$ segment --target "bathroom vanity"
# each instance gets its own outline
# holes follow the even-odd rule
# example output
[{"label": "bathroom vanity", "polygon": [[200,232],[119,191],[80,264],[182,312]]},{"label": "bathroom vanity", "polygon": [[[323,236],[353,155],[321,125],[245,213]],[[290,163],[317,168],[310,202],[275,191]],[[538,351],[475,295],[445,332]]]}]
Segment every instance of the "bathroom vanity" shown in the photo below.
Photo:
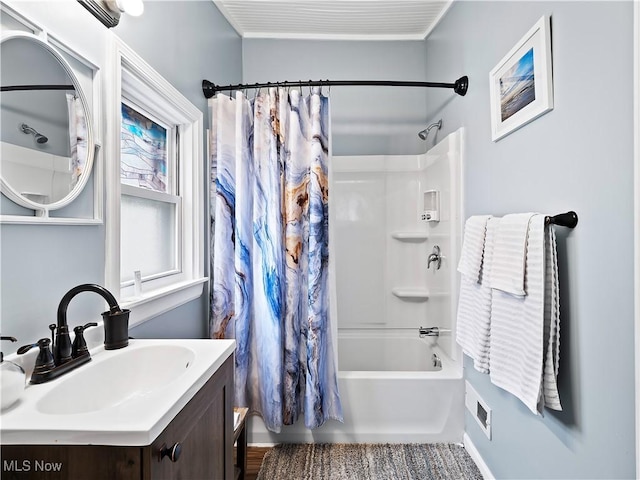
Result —
[{"label": "bathroom vanity", "polygon": [[1,414],[2,462],[2,479],[178,479],[234,479],[233,450],[233,351],[236,343],[232,340],[133,340],[130,346],[119,351],[100,351],[93,355],[93,361],[62,378],[43,385],[29,385],[18,403]]}]

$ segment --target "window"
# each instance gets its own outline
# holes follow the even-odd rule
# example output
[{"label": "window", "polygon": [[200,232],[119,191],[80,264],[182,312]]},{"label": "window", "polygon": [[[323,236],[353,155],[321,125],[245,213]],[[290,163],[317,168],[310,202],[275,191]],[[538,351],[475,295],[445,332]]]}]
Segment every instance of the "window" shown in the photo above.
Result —
[{"label": "window", "polygon": [[124,98],[121,104],[120,170],[121,193],[120,266],[121,287],[128,287],[134,284],[134,272],[139,272],[142,282],[173,275],[180,272],[180,243],[176,237],[179,230],[178,219],[183,206],[175,180],[179,169],[176,146],[179,127],[170,123],[152,120],[150,114],[143,114]]},{"label": "window", "polygon": [[175,152],[170,155],[170,150],[176,151],[171,139],[177,134],[177,126],[171,127],[164,126],[136,110],[134,106],[122,101],[121,108],[121,146],[120,169],[121,183],[123,184],[164,193],[171,193],[176,190],[174,180],[177,163]]},{"label": "window", "polygon": [[[134,325],[200,296],[206,279],[204,275],[204,212],[202,139],[202,113],[123,43],[115,39],[116,76],[118,80],[108,99],[111,110],[109,143],[118,154],[108,165],[107,238],[107,286],[118,296],[121,306],[132,309],[131,323]],[[137,289],[135,278],[141,279],[141,290]]]}]

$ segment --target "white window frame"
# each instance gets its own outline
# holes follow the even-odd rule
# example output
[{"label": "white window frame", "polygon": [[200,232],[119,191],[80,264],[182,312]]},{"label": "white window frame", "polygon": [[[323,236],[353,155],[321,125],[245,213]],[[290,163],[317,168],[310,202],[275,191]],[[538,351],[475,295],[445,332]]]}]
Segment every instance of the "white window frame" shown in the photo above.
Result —
[{"label": "white window frame", "polygon": [[[175,276],[183,274],[183,267],[184,255],[181,255],[183,245],[182,236],[180,232],[184,225],[182,221],[183,216],[182,211],[182,197],[178,195],[173,195],[137,187],[121,184],[121,198],[123,195],[169,204],[175,205],[175,223],[174,227],[175,235],[174,243],[176,247],[176,254],[173,262],[174,268],[172,269],[150,275],[145,275],[143,271],[141,280],[147,289],[165,285],[175,283]],[[122,281],[122,272],[120,272],[121,281],[120,284],[120,293],[124,298],[133,297],[134,293],[133,288],[134,280]]]},{"label": "white window frame", "polygon": [[[174,229],[175,234],[174,243],[176,250],[176,255],[172,262],[173,269],[151,275],[147,275],[142,271],[142,281],[148,289],[173,283],[176,278],[172,276],[182,272],[183,259],[181,254],[183,241],[180,233],[182,226],[182,198],[179,193],[182,186],[177,182],[181,175],[178,157],[179,146],[176,138],[178,127],[174,126],[171,121],[162,120],[146,109],[139,105],[138,98],[132,99],[127,97],[123,92],[122,103],[164,128],[167,133],[167,193],[121,183],[121,196],[129,196],[174,205],[176,210]],[[122,282],[122,270],[121,273],[121,295],[125,298],[134,296],[134,279]],[[127,72],[123,72],[129,83],[137,81]]]},{"label": "white window frame", "polygon": [[[108,119],[106,142],[110,147],[106,162],[106,247],[105,284],[118,300],[121,307],[131,309],[130,326],[134,326],[197,298],[201,296],[208,278],[204,276],[204,209],[203,114],[167,81],[122,41],[113,36],[109,70],[113,75],[113,81],[106,93]],[[178,272],[143,279],[142,295],[134,297],[131,282],[121,284],[120,265],[120,200],[122,194],[136,188],[120,184],[120,164],[121,102],[141,105],[143,114],[148,111],[162,119],[171,119],[177,123],[179,130],[178,148],[180,159],[178,166],[177,190],[180,198],[177,203],[178,219],[176,243],[180,252],[177,260]],[[153,191],[143,195],[155,196]]]},{"label": "white window frame", "polygon": [[635,370],[636,374],[635,383],[636,436],[636,476],[640,475],[640,287],[640,168],[640,0],[635,0],[634,5],[634,34],[633,38],[634,58],[634,154],[635,158],[634,167],[634,235],[635,239],[634,254],[634,281],[635,285],[634,306],[635,328]]}]

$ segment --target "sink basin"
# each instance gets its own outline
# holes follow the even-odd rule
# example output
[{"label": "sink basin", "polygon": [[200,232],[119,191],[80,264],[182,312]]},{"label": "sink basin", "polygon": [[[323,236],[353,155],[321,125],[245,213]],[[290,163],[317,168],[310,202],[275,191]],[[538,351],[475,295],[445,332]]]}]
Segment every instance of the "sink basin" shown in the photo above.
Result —
[{"label": "sink basin", "polygon": [[95,363],[77,371],[76,375],[64,378],[35,405],[38,411],[47,414],[77,414],[107,409],[129,401],[135,397],[142,397],[151,393],[160,388],[165,388],[184,373],[194,361],[194,352],[186,347],[172,345],[154,345],[123,352],[117,355]]},{"label": "sink basin", "polygon": [[126,348],[106,351],[101,344],[91,349],[91,361],[56,379],[38,385],[28,384],[18,402],[0,413],[0,434],[3,444],[23,445],[84,445],[141,446],[150,445],[223,363],[231,357],[235,348],[235,340],[183,339],[132,339]]}]

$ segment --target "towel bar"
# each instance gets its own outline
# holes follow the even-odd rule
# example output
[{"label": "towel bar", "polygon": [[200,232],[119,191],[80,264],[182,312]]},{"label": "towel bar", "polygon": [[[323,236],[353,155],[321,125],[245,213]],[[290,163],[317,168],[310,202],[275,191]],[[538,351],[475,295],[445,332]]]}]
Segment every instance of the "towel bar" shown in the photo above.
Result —
[{"label": "towel bar", "polygon": [[577,214],[573,211],[568,212],[564,213],[553,216],[547,216],[545,219],[545,225],[553,224],[569,228],[575,228],[578,222],[578,218]]}]

